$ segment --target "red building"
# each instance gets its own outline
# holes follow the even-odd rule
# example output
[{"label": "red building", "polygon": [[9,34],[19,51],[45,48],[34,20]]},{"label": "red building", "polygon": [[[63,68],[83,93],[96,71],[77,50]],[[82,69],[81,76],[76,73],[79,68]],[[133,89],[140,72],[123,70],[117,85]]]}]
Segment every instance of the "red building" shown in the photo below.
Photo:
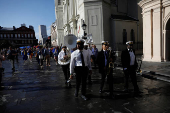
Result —
[{"label": "red building", "polygon": [[18,28],[14,28],[16,27],[14,25],[13,28],[1,27],[0,25],[0,42],[2,42],[4,40],[8,40],[8,42],[12,45],[16,47],[26,46],[30,46],[37,45],[38,43],[38,39],[36,39],[35,34],[35,32],[32,26],[29,26],[29,28],[25,27],[27,26],[22,26]]}]

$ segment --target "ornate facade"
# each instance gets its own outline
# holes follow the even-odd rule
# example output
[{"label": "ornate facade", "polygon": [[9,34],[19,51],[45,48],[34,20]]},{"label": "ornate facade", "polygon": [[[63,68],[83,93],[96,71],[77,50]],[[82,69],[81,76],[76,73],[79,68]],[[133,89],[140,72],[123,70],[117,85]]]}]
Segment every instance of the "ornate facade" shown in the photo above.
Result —
[{"label": "ornate facade", "polygon": [[133,40],[137,43],[135,43],[135,48],[138,49],[142,49],[142,35],[139,35],[140,27],[139,29],[140,22],[138,18],[138,9],[137,0],[55,0],[56,24],[57,22],[57,35],[58,45],[59,45],[64,42],[63,37],[68,34],[75,34],[78,38],[83,36],[84,32],[81,26],[82,26],[83,22],[84,21],[87,26],[85,32],[88,34],[92,34],[93,42],[99,48],[101,48],[101,41],[106,40],[110,42],[111,47],[118,51],[120,51],[126,47],[125,43],[124,42],[129,40]]},{"label": "ornate facade", "polygon": [[143,22],[143,48],[144,60],[147,61],[155,61],[159,62],[164,61],[170,61],[170,21],[170,0],[142,0],[139,2],[139,6],[142,8]]},{"label": "ornate facade", "polygon": [[30,45],[28,46],[33,46],[38,44],[38,39],[36,39],[35,34],[35,30],[34,32],[33,27],[28,28],[24,26],[22,26],[18,28],[15,28],[13,25],[13,28],[1,27],[0,25],[0,41],[4,40],[8,40],[9,42],[10,43],[16,47],[26,46]]}]

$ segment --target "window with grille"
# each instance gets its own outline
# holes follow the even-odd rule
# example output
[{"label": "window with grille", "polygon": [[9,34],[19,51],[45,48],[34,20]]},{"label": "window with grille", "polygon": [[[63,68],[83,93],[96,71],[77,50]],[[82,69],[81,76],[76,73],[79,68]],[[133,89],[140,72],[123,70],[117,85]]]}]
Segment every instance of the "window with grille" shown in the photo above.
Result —
[{"label": "window with grille", "polygon": [[131,42],[132,40],[134,44],[135,42],[135,34],[133,29],[131,29]]},{"label": "window with grille", "polygon": [[127,34],[126,29],[123,29],[123,44],[126,44],[127,40]]},{"label": "window with grille", "polygon": [[58,0],[58,5],[61,5],[61,0]]}]

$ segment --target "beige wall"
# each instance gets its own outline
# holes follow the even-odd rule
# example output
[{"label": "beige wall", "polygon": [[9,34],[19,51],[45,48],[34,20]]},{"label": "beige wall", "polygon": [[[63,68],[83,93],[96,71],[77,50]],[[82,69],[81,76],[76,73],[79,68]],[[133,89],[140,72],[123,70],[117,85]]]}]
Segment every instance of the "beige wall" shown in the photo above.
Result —
[{"label": "beige wall", "polygon": [[[135,37],[135,42],[137,42],[137,22],[135,21],[118,20],[114,20],[115,22],[114,21],[115,31],[115,37],[114,37],[116,41],[116,49],[117,51],[121,51],[127,47],[125,46],[127,45],[123,44],[123,29],[126,29],[127,35],[127,41],[131,40],[131,29],[135,30],[134,31]],[[135,43],[134,45],[134,49],[137,49],[137,45]]]},{"label": "beige wall", "polygon": [[[167,45],[167,41],[169,44],[169,41],[167,39],[167,35],[165,29],[165,25],[169,17],[167,16],[170,12],[170,1],[168,0],[151,0],[153,1],[147,0],[142,0],[139,2],[139,6],[142,8],[143,20],[143,46],[144,60],[147,61],[151,61],[158,62],[170,60],[166,58],[170,56],[169,52],[166,50],[170,48]],[[153,42],[152,41],[152,35],[153,37]],[[152,11],[153,9],[153,14],[151,13]],[[152,44],[153,44],[153,48],[152,49]],[[152,25],[153,22],[153,27]]]}]

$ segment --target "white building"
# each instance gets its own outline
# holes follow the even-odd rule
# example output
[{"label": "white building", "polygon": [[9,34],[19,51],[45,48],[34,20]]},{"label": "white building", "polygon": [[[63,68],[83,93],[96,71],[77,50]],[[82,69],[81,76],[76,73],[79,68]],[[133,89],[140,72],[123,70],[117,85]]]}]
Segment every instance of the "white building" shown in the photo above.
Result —
[{"label": "white building", "polygon": [[58,44],[63,43],[63,37],[68,34],[74,34],[78,37],[82,37],[84,34],[84,32],[81,26],[82,26],[83,22],[84,21],[87,26],[85,32],[88,34],[92,34],[93,42],[100,50],[101,46],[101,41],[105,40],[110,42],[111,47],[118,51],[121,51],[126,48],[125,42],[129,40],[133,40],[135,43],[134,45],[135,49],[142,49],[142,26],[141,17],[138,12],[142,11],[141,10],[137,4],[139,0],[55,0],[55,4],[57,24],[57,32],[58,40],[59,40]]},{"label": "white building", "polygon": [[57,46],[57,32],[56,28],[57,28],[56,22],[54,22],[53,24],[52,22],[51,29],[51,34],[50,32],[51,36],[51,42],[52,46]]},{"label": "white building", "polygon": [[63,0],[55,0],[55,10],[56,20],[55,24],[56,22],[56,27],[57,41],[57,45],[63,44],[64,40],[62,39],[64,39],[64,35],[63,22]]},{"label": "white building", "polygon": [[143,22],[143,49],[144,59],[142,60],[149,61],[155,61],[159,62],[164,61],[170,61],[170,0],[142,0],[139,2],[139,6],[142,8]]},{"label": "white building", "polygon": [[46,26],[44,25],[40,25],[39,28],[39,39],[40,43],[45,44],[46,41],[48,37],[47,34]]}]

